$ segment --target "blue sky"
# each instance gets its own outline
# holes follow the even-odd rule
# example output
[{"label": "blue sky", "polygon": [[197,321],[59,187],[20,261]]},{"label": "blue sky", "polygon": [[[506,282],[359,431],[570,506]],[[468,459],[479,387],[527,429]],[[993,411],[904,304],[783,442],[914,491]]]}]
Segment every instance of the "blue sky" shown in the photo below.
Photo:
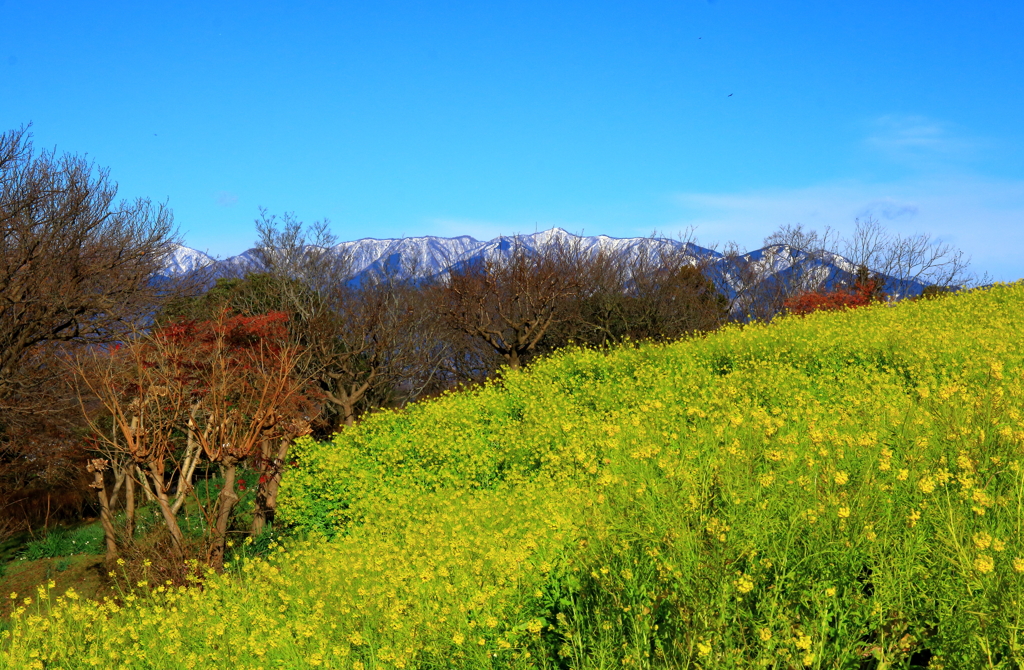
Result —
[{"label": "blue sky", "polygon": [[310,221],[327,217],[339,239],[468,234],[480,239],[559,226],[578,233],[626,236],[676,232],[693,225],[702,244],[734,242],[753,249],[781,223],[851,230],[855,218],[873,215],[896,233],[930,233],[969,252],[974,269],[1007,281],[1024,275],[1024,3],[1007,1],[960,3],[683,0],[672,2],[260,2],[69,2],[0,0],[0,131],[32,122],[36,147],[86,154],[110,170],[123,196],[168,200],[187,244],[223,257],[252,246],[259,206]]}]

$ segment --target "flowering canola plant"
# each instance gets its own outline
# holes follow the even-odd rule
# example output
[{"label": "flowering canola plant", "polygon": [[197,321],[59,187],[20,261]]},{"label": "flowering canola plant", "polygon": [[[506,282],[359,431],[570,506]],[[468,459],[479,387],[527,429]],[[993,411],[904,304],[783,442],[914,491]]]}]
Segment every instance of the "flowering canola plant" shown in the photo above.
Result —
[{"label": "flowering canola plant", "polygon": [[774,324],[729,327],[703,338],[603,352],[569,349],[481,388],[374,415],[325,443],[304,439],[295,444],[296,465],[283,479],[278,518],[295,529],[294,537],[265,558],[236,560],[225,575],[208,574],[201,589],[147,585],[117,602],[88,602],[70,593],[13,594],[21,605],[0,633],[0,660],[10,668],[67,668],[670,668],[1013,667],[1024,665],[1021,597],[1024,592],[1024,346],[1024,282],[938,299],[779,319]]}]

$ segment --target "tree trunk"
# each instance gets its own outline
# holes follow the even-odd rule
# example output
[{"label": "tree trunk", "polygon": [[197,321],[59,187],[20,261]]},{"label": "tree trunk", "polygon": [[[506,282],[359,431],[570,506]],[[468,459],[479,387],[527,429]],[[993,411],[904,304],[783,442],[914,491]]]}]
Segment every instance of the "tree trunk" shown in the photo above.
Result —
[{"label": "tree trunk", "polygon": [[329,374],[328,378],[336,382],[335,392],[325,392],[326,399],[341,408],[346,426],[352,426],[355,422],[355,407],[370,387],[370,381],[376,374],[371,372],[370,378],[357,385],[354,382],[350,388],[339,382],[340,375]]},{"label": "tree trunk", "polygon": [[135,490],[135,481],[134,474],[126,467],[125,474],[126,478],[125,485],[125,494],[126,526],[125,533],[128,541],[133,541],[135,530],[136,509]]},{"label": "tree trunk", "polygon": [[190,425],[185,456],[181,465],[175,496],[172,506],[172,511],[176,515],[184,503],[186,496],[192,489],[192,479],[201,455],[201,448],[196,439],[194,431]]},{"label": "tree trunk", "polygon": [[239,499],[235,491],[235,481],[237,469],[237,463],[231,459],[223,463],[224,483],[218,497],[218,506],[213,533],[213,538],[208,557],[208,565],[219,572],[223,572],[226,538],[227,532],[232,512]]},{"label": "tree trunk", "polygon": [[281,439],[276,454],[271,458],[269,442],[265,441],[263,447],[264,467],[258,487],[253,520],[251,528],[251,536],[257,536],[266,530],[268,526],[272,527],[276,513],[276,502],[281,480],[284,463],[291,441],[287,439]]},{"label": "tree trunk", "polygon": [[149,485],[147,476],[140,466],[136,466],[136,472],[139,477],[139,481],[145,495],[146,503],[153,502],[156,498]]},{"label": "tree trunk", "polygon": [[184,539],[179,525],[168,498],[163,475],[159,470],[156,463],[149,463],[150,474],[152,479],[155,497],[171,537],[176,559],[184,560]]},{"label": "tree trunk", "polygon": [[90,486],[97,490],[101,509],[101,524],[104,530],[106,545],[106,555],[105,560],[108,567],[113,565],[117,558],[117,548],[115,532],[110,507],[104,473],[109,463],[104,459],[91,459],[87,467],[87,471],[93,473],[94,482]]},{"label": "tree trunk", "polygon": [[111,509],[116,508],[120,491],[124,483],[127,470],[127,468],[119,468],[115,462],[111,468],[114,474],[115,481],[108,498],[109,505]]}]

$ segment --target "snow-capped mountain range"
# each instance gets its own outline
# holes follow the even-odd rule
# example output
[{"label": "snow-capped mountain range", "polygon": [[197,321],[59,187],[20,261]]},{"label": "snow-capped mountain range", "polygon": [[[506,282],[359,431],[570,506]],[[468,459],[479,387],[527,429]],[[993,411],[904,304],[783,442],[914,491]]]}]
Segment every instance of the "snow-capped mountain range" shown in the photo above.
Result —
[{"label": "snow-capped mountain range", "polygon": [[[774,282],[810,284],[850,280],[855,269],[853,263],[835,254],[810,254],[785,245],[770,246],[729,259],[717,251],[666,238],[615,238],[607,236],[576,236],[558,227],[532,234],[517,236],[518,241],[529,251],[556,240],[579,243],[583,251],[593,254],[602,251],[632,255],[644,248],[652,252],[665,245],[685,246],[688,255],[708,263],[708,274],[718,287],[734,304],[752,283]],[[403,274],[414,267],[417,278],[427,278],[438,275],[453,265],[507,255],[513,247],[513,237],[499,237],[485,242],[466,236],[451,238],[424,236],[398,239],[381,239],[367,238],[338,244],[333,249],[339,253],[348,255],[355,282],[372,273],[387,271]],[[178,245],[168,259],[164,276],[171,277],[206,267],[216,275],[234,274],[256,266],[252,249],[219,261],[202,252]],[[892,294],[909,295],[918,293],[926,286],[919,282],[902,282],[889,277],[885,289]]]}]

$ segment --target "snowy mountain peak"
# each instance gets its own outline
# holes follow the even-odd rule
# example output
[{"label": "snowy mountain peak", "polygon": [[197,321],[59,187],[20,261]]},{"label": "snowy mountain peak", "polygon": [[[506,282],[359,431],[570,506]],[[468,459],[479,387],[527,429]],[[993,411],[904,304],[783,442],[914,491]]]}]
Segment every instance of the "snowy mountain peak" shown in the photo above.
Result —
[{"label": "snowy mountain peak", "polygon": [[165,270],[168,275],[174,275],[192,272],[196,270],[214,263],[214,259],[202,252],[180,245],[176,244],[172,246],[172,250],[165,260]]},{"label": "snowy mountain peak", "polygon": [[[601,252],[632,256],[643,252],[650,253],[666,246],[684,249],[694,260],[703,259],[709,261],[708,275],[731,300],[744,291],[751,283],[776,282],[788,285],[815,285],[840,277],[848,281],[855,269],[851,262],[835,254],[812,254],[784,245],[773,245],[744,254],[739,260],[745,270],[738,274],[737,259],[728,262],[721,253],[686,242],[664,238],[615,238],[604,235],[578,236],[557,227],[527,235],[502,236],[484,242],[467,236],[448,238],[432,236],[391,239],[366,238],[341,243],[333,247],[334,252],[347,258],[354,281],[359,282],[365,277],[384,273],[421,279],[435,276],[452,266],[479,260],[489,260],[508,255],[518,243],[529,252],[555,241],[580,245],[580,250],[589,256]],[[214,275],[256,269],[254,249],[218,261],[199,251],[178,245],[169,256],[164,275],[173,276],[211,265]],[[925,285],[916,282],[906,285],[893,282],[886,291],[903,295],[919,293]]]}]

